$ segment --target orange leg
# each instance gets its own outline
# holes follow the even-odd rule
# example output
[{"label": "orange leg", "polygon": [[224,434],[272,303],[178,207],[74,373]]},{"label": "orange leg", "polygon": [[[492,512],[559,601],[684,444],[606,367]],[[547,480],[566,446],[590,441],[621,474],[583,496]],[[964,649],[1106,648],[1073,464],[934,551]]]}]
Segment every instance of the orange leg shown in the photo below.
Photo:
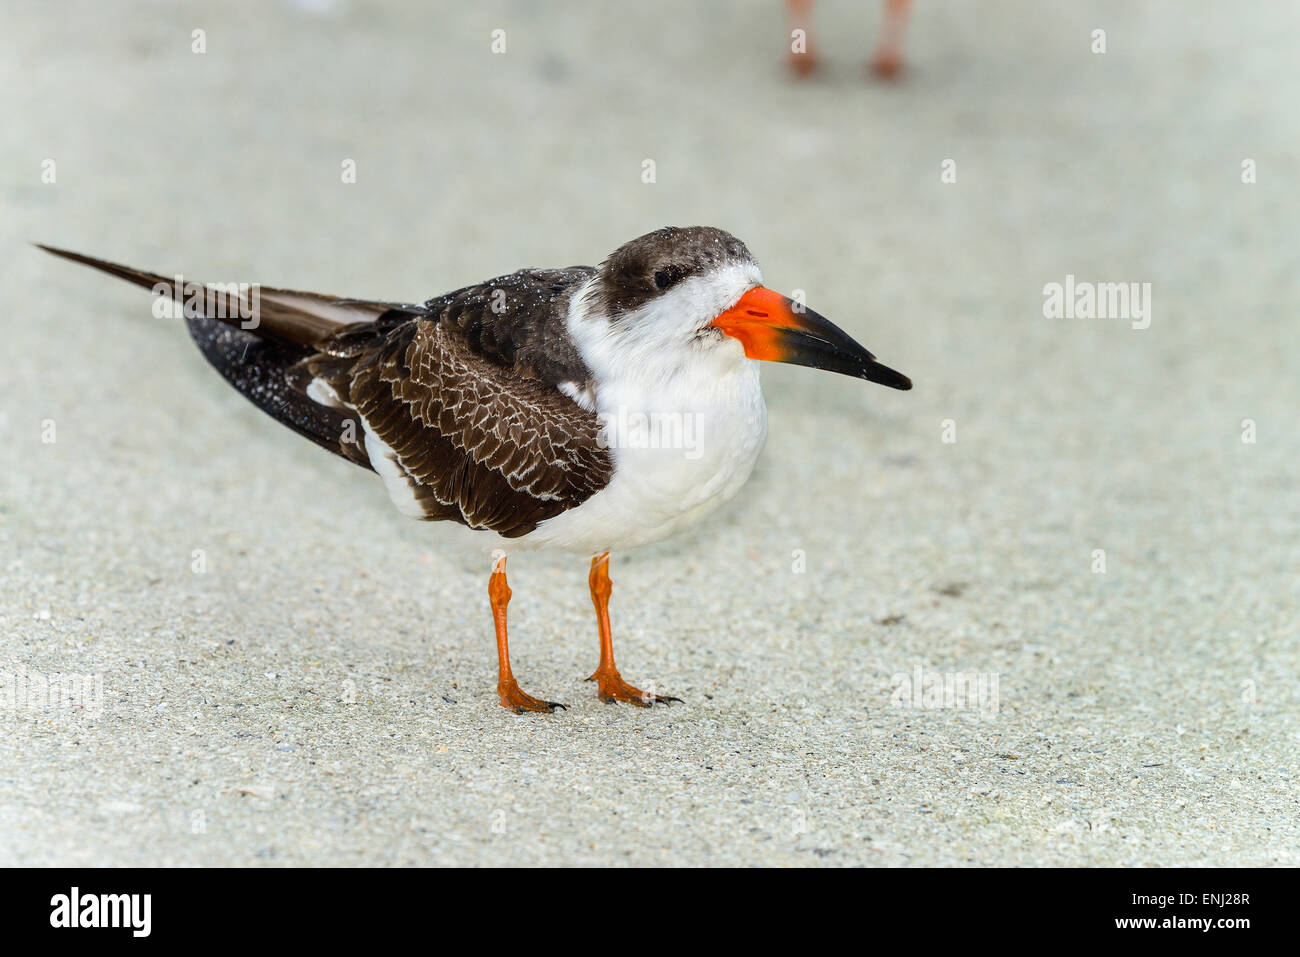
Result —
[{"label": "orange leg", "polygon": [[605,552],[592,559],[589,582],[592,599],[596,610],[600,641],[600,661],[597,669],[588,680],[598,681],[598,698],[608,703],[623,701],[640,706],[650,706],[656,702],[668,703],[682,699],[644,692],[626,683],[621,677],[615,664],[608,607],[612,586],[609,576],[609,553]]},{"label": "orange leg", "polygon": [[[792,70],[799,75],[806,75],[811,73],[818,64],[811,45],[810,32],[810,19],[812,0],[787,0],[788,19],[790,27],[789,45],[789,63]],[[794,30],[801,30],[802,34],[797,39]]]},{"label": "orange leg", "polygon": [[563,704],[537,699],[523,692],[514,677],[510,665],[507,638],[507,606],[512,593],[508,586],[505,571],[506,560],[502,556],[495,565],[489,581],[489,591],[495,626],[499,659],[499,674],[498,689],[500,705],[521,714],[527,711],[542,712],[552,712],[557,708],[566,708]]},{"label": "orange leg", "polygon": [[886,78],[892,78],[901,71],[903,64],[903,35],[911,0],[885,0],[885,9],[881,38],[872,62],[872,68],[877,75]]}]

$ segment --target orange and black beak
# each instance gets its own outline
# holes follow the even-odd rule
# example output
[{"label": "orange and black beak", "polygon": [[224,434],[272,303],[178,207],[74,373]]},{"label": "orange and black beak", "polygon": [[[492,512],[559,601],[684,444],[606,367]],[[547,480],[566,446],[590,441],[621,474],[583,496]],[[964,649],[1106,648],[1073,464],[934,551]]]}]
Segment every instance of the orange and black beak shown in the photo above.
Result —
[{"label": "orange and black beak", "polygon": [[730,308],[717,317],[711,324],[742,343],[747,358],[790,363],[858,377],[897,389],[908,390],[913,387],[909,378],[877,362],[872,354],[835,325],[817,313],[767,288],[757,287],[748,291]]}]

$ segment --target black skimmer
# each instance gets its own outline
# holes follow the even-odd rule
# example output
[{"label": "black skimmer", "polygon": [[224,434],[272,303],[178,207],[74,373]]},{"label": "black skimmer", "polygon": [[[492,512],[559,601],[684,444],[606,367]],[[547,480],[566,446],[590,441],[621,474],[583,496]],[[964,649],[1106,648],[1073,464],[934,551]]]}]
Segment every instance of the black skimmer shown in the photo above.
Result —
[{"label": "black skimmer", "polygon": [[589,586],[597,617],[601,656],[593,679],[602,700],[648,704],[679,700],[644,692],[624,682],[615,664],[608,611],[610,550],[652,543],[693,524],[735,494],[750,475],[766,439],[767,421],[756,359],[800,364],[907,390],[912,384],[819,314],[763,286],[759,269],[744,243],[718,228],[669,226],[618,247],[600,266],[522,270],[414,304],[360,300],[257,286],[194,284],[43,246],[56,255],[99,269],[181,302],[190,333],[207,360],[252,403],[295,431],[381,477],[398,509],[417,520],[458,522],[499,550],[488,581],[499,655],[499,701],[516,712],[551,711],[562,705],[523,693],[513,675],[508,656],[506,555],[517,549],[556,547],[590,556]]},{"label": "black skimmer", "polygon": [[[871,64],[872,70],[882,78],[896,78],[903,66],[903,38],[911,0],[885,0],[882,30]],[[798,75],[808,75],[816,69],[818,62],[811,43],[810,34],[812,0],[787,0],[788,17],[791,28],[790,68]],[[796,30],[803,32],[795,35]]]}]

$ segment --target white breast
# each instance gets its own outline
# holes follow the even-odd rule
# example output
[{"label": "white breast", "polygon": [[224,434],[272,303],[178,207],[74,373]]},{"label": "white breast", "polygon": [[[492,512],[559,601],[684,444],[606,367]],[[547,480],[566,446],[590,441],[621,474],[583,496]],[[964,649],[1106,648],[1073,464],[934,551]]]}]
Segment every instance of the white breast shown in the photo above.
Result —
[{"label": "white breast", "polygon": [[540,524],[520,545],[556,547],[592,554],[656,542],[694,524],[733,496],[749,477],[766,441],[767,417],[755,364],[744,359],[735,373],[719,380],[695,382],[692,390],[677,388],[649,394],[627,385],[601,387],[597,407],[606,427],[615,464],[613,478],[607,486],[579,506]]}]

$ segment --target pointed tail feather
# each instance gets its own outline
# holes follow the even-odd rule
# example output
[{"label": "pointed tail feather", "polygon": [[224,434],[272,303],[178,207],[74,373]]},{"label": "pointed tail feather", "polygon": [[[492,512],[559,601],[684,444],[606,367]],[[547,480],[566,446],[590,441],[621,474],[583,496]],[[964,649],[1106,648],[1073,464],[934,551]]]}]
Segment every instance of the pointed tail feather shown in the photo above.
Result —
[{"label": "pointed tail feather", "polygon": [[56,256],[89,266],[171,298],[182,305],[188,318],[199,316],[219,320],[261,337],[292,345],[313,346],[350,325],[370,322],[391,311],[420,313],[420,306],[351,299],[244,283],[211,284],[188,280],[181,276],[169,277],[120,265],[78,253],[37,243],[38,247]]},{"label": "pointed tail feather", "polygon": [[364,445],[364,430],[360,420],[352,410],[321,405],[307,396],[290,370],[309,357],[317,354],[317,344],[351,326],[369,323],[383,315],[420,313],[420,307],[368,301],[349,300],[312,293],[259,287],[193,283],[127,267],[66,250],[36,244],[51,254],[98,269],[181,302],[189,332],[204,357],[233,387],[270,416],[327,449],[367,469],[373,469]]}]

